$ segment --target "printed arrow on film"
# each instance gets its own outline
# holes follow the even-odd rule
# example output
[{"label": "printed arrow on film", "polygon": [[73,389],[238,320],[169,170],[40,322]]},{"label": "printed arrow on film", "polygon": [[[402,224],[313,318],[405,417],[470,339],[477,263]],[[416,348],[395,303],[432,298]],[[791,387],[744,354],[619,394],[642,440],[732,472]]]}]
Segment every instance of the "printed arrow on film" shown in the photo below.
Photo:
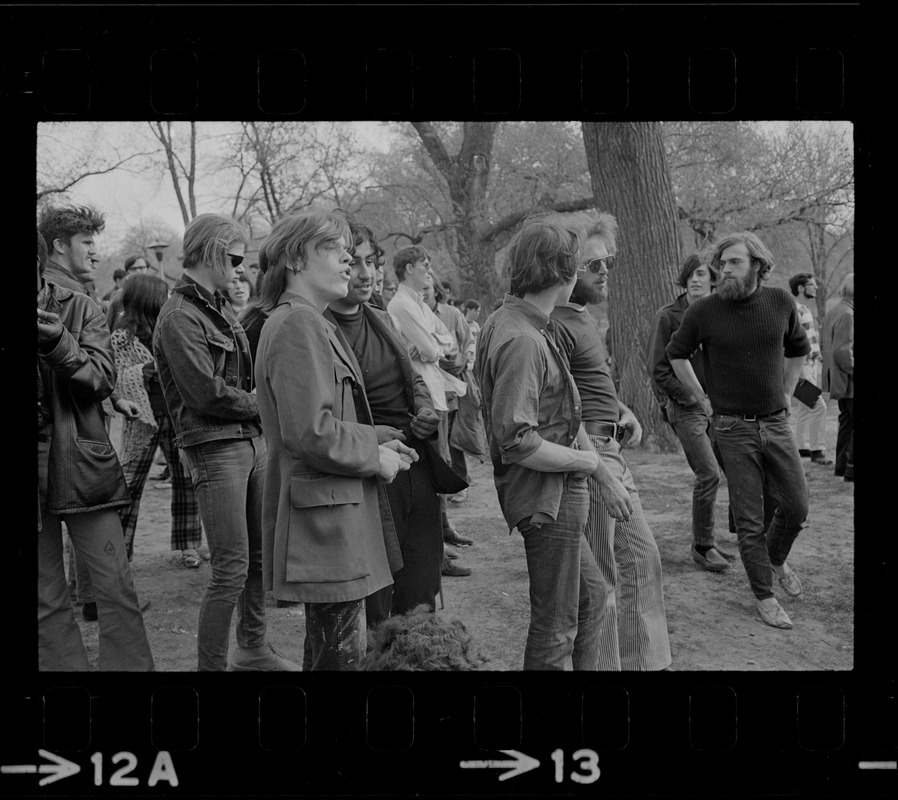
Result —
[{"label": "printed arrow on film", "polygon": [[540,766],[540,762],[536,759],[514,750],[501,750],[507,755],[512,756],[514,760],[472,760],[459,762],[460,767],[464,769],[489,768],[511,768],[497,777],[501,781],[506,780],[534,769]]},{"label": "printed arrow on film", "polygon": [[0,773],[11,774],[47,773],[48,777],[42,778],[38,785],[43,786],[78,773],[82,769],[79,765],[43,749],[38,749],[39,756],[54,762],[53,764],[28,765],[0,765]]}]

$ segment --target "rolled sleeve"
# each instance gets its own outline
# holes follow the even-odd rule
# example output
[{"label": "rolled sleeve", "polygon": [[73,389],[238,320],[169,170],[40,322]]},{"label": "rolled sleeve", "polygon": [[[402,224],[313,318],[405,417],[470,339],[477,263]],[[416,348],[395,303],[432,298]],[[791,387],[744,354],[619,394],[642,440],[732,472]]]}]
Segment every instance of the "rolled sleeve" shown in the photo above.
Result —
[{"label": "rolled sleeve", "polygon": [[540,391],[547,368],[544,352],[532,338],[521,337],[504,342],[491,357],[492,384],[491,433],[498,446],[503,463],[508,464],[516,463],[536,452],[543,440],[537,433],[539,422]]}]

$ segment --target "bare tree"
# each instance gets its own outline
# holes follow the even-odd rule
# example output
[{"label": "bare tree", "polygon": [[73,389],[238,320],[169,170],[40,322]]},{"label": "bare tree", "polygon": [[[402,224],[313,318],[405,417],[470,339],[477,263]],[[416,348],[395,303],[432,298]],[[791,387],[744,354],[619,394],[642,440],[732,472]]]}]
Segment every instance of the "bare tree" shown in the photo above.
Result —
[{"label": "bare tree", "polygon": [[196,196],[197,135],[197,122],[189,121],[189,130],[186,161],[180,155],[171,121],[154,121],[148,123],[151,131],[160,144],[165,157],[168,172],[178,201],[185,227],[197,215]]}]

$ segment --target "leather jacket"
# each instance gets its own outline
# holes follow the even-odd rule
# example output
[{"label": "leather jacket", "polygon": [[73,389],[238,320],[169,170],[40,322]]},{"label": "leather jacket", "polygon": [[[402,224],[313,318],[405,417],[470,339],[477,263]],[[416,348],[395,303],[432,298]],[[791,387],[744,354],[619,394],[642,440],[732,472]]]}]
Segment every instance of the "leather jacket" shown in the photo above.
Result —
[{"label": "leather jacket", "polygon": [[39,293],[38,305],[44,310],[58,314],[65,329],[57,343],[38,347],[38,365],[41,380],[47,391],[51,415],[50,426],[39,432],[49,436],[49,460],[46,511],[59,515],[81,513],[127,505],[130,499],[122,469],[107,433],[100,404],[114,389],[116,377],[109,332],[101,309],[85,294],[45,281],[45,288]]},{"label": "leather jacket", "polygon": [[216,440],[251,438],[261,434],[256,397],[253,393],[252,360],[246,335],[229,305],[218,292],[212,296],[189,277],[183,276],[160,312],[153,335],[153,349],[166,402],[176,433],[175,442],[181,448]]}]

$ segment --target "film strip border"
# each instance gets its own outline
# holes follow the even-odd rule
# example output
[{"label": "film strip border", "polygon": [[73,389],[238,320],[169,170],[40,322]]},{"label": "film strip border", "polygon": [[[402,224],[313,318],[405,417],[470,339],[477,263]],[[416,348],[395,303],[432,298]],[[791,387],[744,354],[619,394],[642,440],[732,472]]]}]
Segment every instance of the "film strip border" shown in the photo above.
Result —
[{"label": "film strip border", "polygon": [[[422,676],[377,675],[366,685],[311,676],[296,686],[281,680],[243,681],[231,688],[211,676],[198,688],[173,678],[156,687],[113,688],[55,685],[33,697],[5,703],[6,724],[20,733],[17,748],[3,752],[0,781],[8,791],[21,791],[27,778],[15,767],[44,765],[46,777],[60,773],[59,759],[80,768],[68,767],[66,791],[110,791],[119,785],[173,786],[217,794],[257,790],[262,795],[291,784],[295,792],[312,786],[326,794],[434,789],[463,793],[473,788],[499,791],[514,778],[515,791],[544,792],[626,789],[635,794],[667,793],[718,781],[720,793],[777,794],[829,792],[838,787],[876,791],[895,777],[894,697],[883,699],[843,687],[821,675],[779,676],[750,686],[705,675],[650,688],[645,681],[595,684],[583,680],[521,684],[514,675],[422,681]],[[112,774],[130,764],[136,784],[112,783]],[[264,787],[254,784],[261,774],[272,782]]]},{"label": "film strip border", "polygon": [[440,118],[688,118],[693,117],[850,118],[864,106],[871,54],[859,45],[856,32],[869,15],[861,5],[711,7],[647,4],[635,6],[513,5],[499,7],[439,6],[427,11],[391,6],[320,7],[247,9],[232,7],[180,12],[166,8],[123,16],[123,8],[55,8],[47,21],[34,9],[16,9],[21,35],[0,59],[0,96],[33,98],[35,113],[46,119],[150,117],[224,119],[251,114],[256,118],[348,119],[353,118],[404,119],[425,113]]}]

